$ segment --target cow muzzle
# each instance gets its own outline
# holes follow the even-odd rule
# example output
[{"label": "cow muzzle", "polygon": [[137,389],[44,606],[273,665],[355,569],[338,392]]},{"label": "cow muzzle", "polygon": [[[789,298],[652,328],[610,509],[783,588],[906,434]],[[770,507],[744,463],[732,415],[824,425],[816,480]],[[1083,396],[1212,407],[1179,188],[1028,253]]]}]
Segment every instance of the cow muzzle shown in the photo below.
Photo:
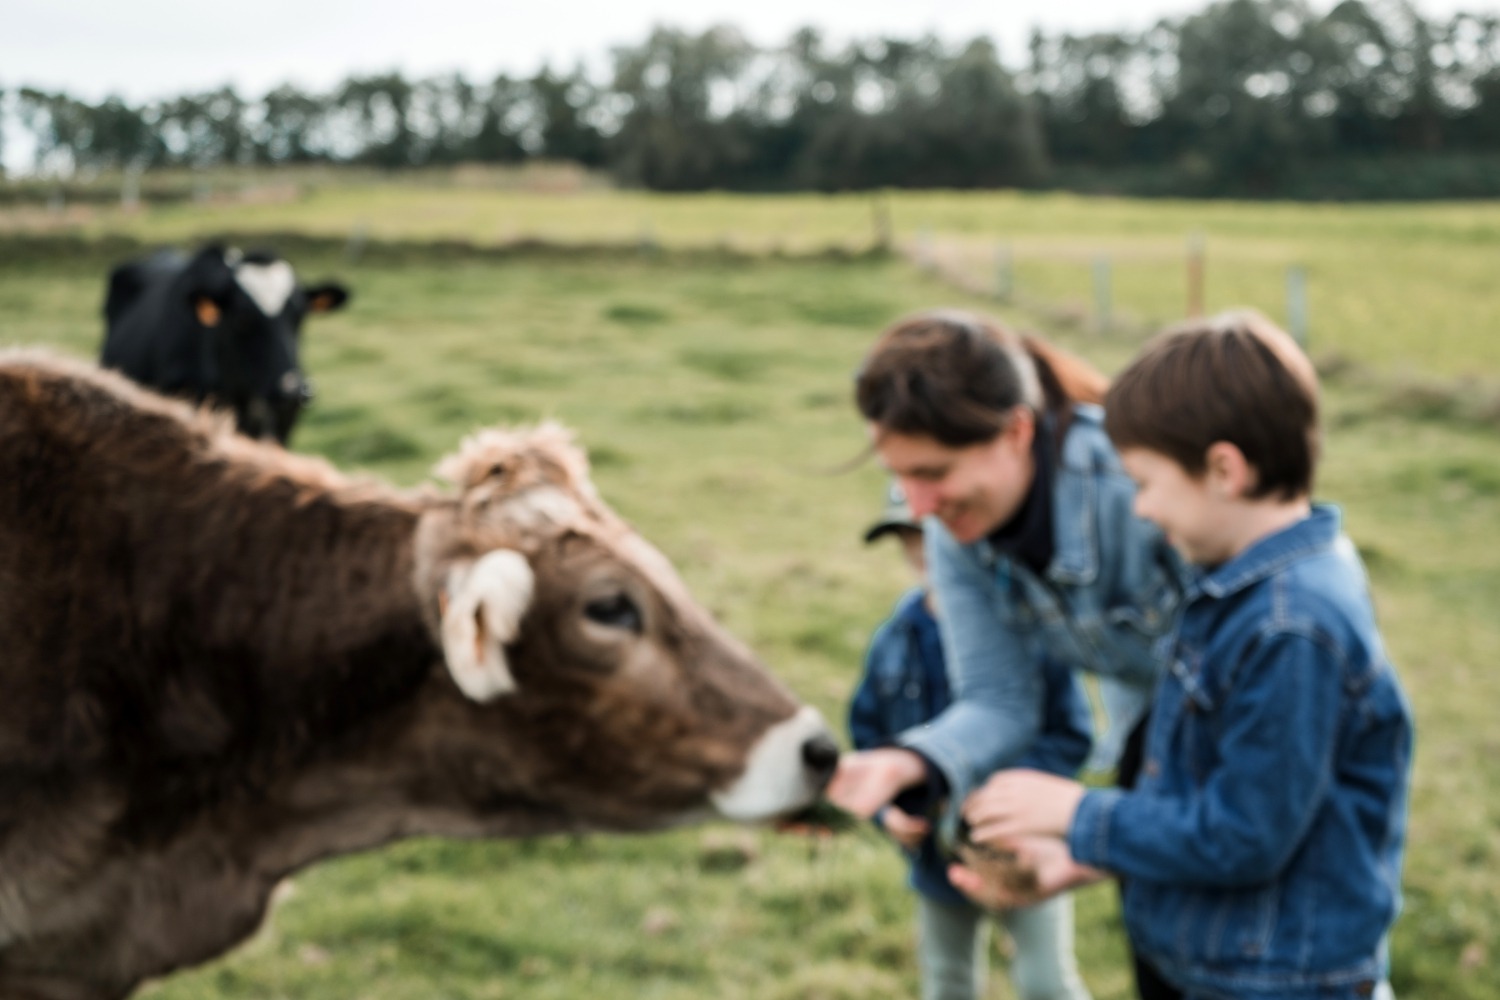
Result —
[{"label": "cow muzzle", "polygon": [[812,707],[804,707],[793,717],[768,729],[751,751],[746,768],[738,780],[728,788],[710,795],[712,805],[726,818],[744,822],[769,820],[795,812],[814,803],[834,773],[839,757],[838,746],[820,714]]}]

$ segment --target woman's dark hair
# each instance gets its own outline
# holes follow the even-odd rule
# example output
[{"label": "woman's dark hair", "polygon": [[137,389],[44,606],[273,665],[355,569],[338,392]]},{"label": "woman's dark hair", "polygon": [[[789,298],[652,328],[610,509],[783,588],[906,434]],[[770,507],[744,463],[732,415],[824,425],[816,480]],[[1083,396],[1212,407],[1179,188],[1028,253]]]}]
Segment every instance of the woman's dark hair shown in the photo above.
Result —
[{"label": "woman's dark hair", "polygon": [[1038,416],[1053,415],[1060,440],[1077,402],[1102,403],[1108,380],[1085,362],[1035,337],[1018,335],[987,317],[955,310],[937,310],[904,317],[885,331],[867,356],[856,380],[856,403],[863,417],[888,432],[928,436],[948,447],[962,447],[991,440],[1003,430],[1016,405],[1026,405]]}]

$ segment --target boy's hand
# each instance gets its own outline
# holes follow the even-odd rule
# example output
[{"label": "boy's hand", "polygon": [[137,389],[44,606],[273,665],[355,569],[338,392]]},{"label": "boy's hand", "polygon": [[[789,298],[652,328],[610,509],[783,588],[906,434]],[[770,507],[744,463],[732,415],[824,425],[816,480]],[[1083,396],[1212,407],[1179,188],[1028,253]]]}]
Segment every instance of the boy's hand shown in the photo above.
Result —
[{"label": "boy's hand", "polygon": [[837,806],[862,818],[869,819],[904,789],[925,780],[926,770],[922,758],[912,751],[896,748],[881,748],[868,751],[845,754],[840,760],[836,773],[824,793],[826,798]]},{"label": "boy's hand", "polygon": [[996,773],[979,789],[969,795],[963,807],[963,815],[970,828],[970,837],[974,842],[1005,841],[1021,837],[1040,836],[1064,837],[1086,789],[1080,783],[1043,772],[1026,769],[1008,769]]},{"label": "boy's hand", "polygon": [[998,843],[997,847],[1014,853],[1017,864],[1031,871],[1035,877],[1034,881],[1011,879],[1006,882],[986,878],[972,868],[955,864],[948,868],[949,881],[978,905],[991,909],[1010,909],[1033,905],[1067,890],[1109,877],[1107,872],[1074,862],[1064,841],[1051,837],[1026,837]]},{"label": "boy's hand", "polygon": [[932,830],[929,822],[922,818],[911,815],[891,804],[880,811],[880,819],[885,830],[899,845],[909,851],[915,851]]}]

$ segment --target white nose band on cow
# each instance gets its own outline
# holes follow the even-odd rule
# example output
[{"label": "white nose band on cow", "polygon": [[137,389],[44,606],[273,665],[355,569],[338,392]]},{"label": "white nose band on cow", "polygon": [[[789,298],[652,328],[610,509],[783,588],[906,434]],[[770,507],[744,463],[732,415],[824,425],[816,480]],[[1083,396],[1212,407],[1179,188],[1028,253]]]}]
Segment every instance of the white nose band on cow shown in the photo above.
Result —
[{"label": "white nose band on cow", "polygon": [[521,621],[530,604],[534,587],[534,575],[524,556],[508,549],[489,552],[471,564],[464,563],[449,570],[441,630],[445,660],[454,682],[466,696],[481,703],[517,689],[507,662],[503,646],[517,638]]},{"label": "white nose band on cow", "polygon": [[744,774],[729,788],[711,795],[711,803],[725,817],[740,821],[759,821],[790,813],[812,804],[821,792],[830,773],[810,768],[804,750],[811,742],[830,740],[829,730],[821,715],[812,707],[804,707],[793,717],[770,728],[752,750]]}]

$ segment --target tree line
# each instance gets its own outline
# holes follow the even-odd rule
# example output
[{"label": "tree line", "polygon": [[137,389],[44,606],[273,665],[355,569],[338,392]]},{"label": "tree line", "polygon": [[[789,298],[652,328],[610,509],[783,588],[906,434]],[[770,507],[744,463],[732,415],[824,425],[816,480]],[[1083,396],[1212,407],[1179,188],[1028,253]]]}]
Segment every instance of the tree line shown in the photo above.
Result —
[{"label": "tree line", "polygon": [[397,72],[352,77],[325,93],[308,93],[288,84],[251,99],[229,87],[136,105],[114,97],[96,103],[28,87],[13,88],[9,99],[34,146],[39,171],[327,163],[397,168],[564,159],[605,171],[620,184],[662,190],[851,190],[887,187],[1061,187],[1137,194],[1362,197],[1500,194],[1500,15],[1457,13],[1443,21],[1425,18],[1406,0],[1346,0],[1322,14],[1301,0],[1222,0],[1138,32],[1032,34],[1025,66],[1007,67],[989,38],[951,45],[932,37],[868,39],[833,47],[816,29],[802,29],[780,46],[756,46],[728,25],[696,33],[661,27],[637,44],[616,47],[606,74],[552,71],[473,82],[458,74],[411,80]]}]

